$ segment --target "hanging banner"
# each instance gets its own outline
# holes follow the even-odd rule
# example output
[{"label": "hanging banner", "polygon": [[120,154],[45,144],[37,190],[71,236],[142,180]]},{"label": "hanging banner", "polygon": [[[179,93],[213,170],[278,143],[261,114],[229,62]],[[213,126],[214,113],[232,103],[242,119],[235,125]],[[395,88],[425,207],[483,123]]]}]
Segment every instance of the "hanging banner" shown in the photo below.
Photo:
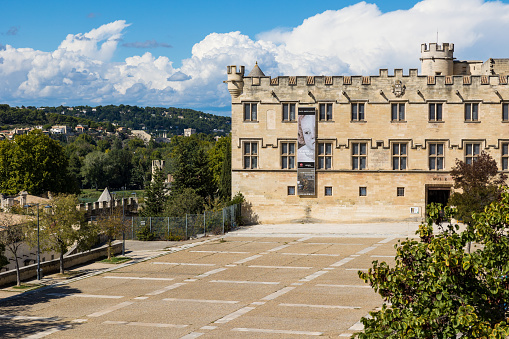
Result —
[{"label": "hanging banner", "polygon": [[316,115],[316,111],[314,107],[298,107],[298,142],[297,161],[298,165],[297,170],[297,195],[315,195],[315,157]]}]

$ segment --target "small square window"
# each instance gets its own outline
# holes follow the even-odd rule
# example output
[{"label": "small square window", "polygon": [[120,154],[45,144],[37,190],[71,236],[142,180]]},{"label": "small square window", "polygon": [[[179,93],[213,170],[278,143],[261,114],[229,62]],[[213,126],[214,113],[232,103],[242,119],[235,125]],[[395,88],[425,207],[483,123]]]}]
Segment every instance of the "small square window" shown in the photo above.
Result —
[{"label": "small square window", "polygon": [[464,107],[465,117],[465,121],[468,122],[475,121],[479,121],[479,104],[477,103],[465,103]]},{"label": "small square window", "polygon": [[364,121],[365,118],[364,103],[352,103],[351,106],[351,121]]},{"label": "small square window", "polygon": [[391,121],[405,121],[405,104],[403,103],[395,103],[391,104]]},{"label": "small square window", "polygon": [[404,196],[405,194],[405,188],[403,187],[397,187],[397,196]]},{"label": "small square window", "polygon": [[359,196],[367,196],[367,187],[359,187]]},{"label": "small square window", "polygon": [[429,121],[432,122],[442,121],[442,114],[443,104],[441,103],[430,103],[428,107],[429,111]]},{"label": "small square window", "polygon": [[322,121],[331,121],[332,119],[332,107],[333,109],[332,103],[321,103],[323,104],[319,104],[319,120]]},{"label": "small square window", "polygon": [[283,103],[282,106],[283,113],[282,120],[287,122],[292,121],[296,121],[296,104],[294,103]]},{"label": "small square window", "polygon": [[288,186],[287,189],[287,194],[290,195],[295,195],[295,186]]},{"label": "small square window", "polygon": [[325,187],[325,196],[332,196],[332,187]]}]

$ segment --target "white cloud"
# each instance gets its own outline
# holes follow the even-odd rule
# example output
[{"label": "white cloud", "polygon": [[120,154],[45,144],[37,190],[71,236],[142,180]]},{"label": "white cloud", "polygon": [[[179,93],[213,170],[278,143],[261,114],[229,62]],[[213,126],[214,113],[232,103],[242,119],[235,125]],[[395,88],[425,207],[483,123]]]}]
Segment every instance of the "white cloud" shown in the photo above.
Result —
[{"label": "white cloud", "polygon": [[104,25],[85,33],[69,34],[56,50],[50,53],[31,49],[0,45],[0,101],[15,104],[31,103],[57,105],[65,102],[69,104],[97,104],[120,103],[144,105],[171,105],[183,107],[228,107],[230,97],[223,82],[227,65],[245,65],[248,73],[256,60],[267,76],[284,75],[378,74],[378,68],[419,68],[420,44],[435,41],[438,28],[440,42],[453,42],[456,47],[455,55],[459,58],[485,60],[490,57],[508,57],[509,5],[499,2],[484,2],[480,0],[424,0],[410,9],[382,13],[376,5],[363,2],[335,11],[327,11],[310,17],[294,28],[279,28],[258,34],[254,40],[240,32],[212,33],[193,46],[191,58],[182,61],[182,67],[176,69],[168,57],[156,57],[149,53],[130,57],[121,62],[112,62],[111,59],[129,24],[121,20]]}]

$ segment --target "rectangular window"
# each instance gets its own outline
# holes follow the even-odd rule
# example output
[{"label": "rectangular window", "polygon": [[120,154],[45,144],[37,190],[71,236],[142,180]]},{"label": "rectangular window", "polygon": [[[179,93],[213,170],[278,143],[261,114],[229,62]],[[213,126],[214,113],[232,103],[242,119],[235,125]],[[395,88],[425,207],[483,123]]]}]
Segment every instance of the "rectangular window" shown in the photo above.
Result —
[{"label": "rectangular window", "polygon": [[442,110],[443,104],[441,103],[430,103],[428,107],[429,109],[429,121],[433,122],[436,121],[442,121]]},{"label": "rectangular window", "polygon": [[325,196],[332,196],[332,187],[325,187]]},{"label": "rectangular window", "polygon": [[509,170],[509,166],[508,162],[509,158],[509,145],[508,143],[504,143],[503,145],[502,143],[502,170],[506,171]]},{"label": "rectangular window", "polygon": [[318,169],[326,169],[324,170],[332,169],[332,143],[318,143]]},{"label": "rectangular window", "polygon": [[407,144],[405,143],[393,143],[392,160],[392,164],[393,170],[406,170],[407,166]]},{"label": "rectangular window", "polygon": [[319,104],[319,120],[322,121],[331,121],[332,119],[332,103],[322,103],[324,104]]},{"label": "rectangular window", "polygon": [[465,121],[479,121],[478,116],[479,108],[479,104],[477,103],[465,103],[464,109],[465,115]]},{"label": "rectangular window", "polygon": [[502,106],[502,121],[507,122],[509,121],[509,103],[503,103]]},{"label": "rectangular window", "polygon": [[244,103],[244,121],[257,121],[257,103]]},{"label": "rectangular window", "polygon": [[295,186],[288,186],[287,189],[287,195],[295,195]]},{"label": "rectangular window", "polygon": [[296,147],[294,142],[282,142],[281,145],[281,168],[284,169],[294,169],[295,167],[295,147]]},{"label": "rectangular window", "polygon": [[257,166],[258,160],[258,142],[244,142],[243,161],[244,165],[244,169],[254,169],[258,168],[258,164]]},{"label": "rectangular window", "polygon": [[351,106],[351,120],[354,121],[364,121],[365,117],[364,107],[364,103],[352,103]]},{"label": "rectangular window", "polygon": [[397,196],[404,196],[405,194],[405,188],[403,187],[397,187]]},{"label": "rectangular window", "polygon": [[366,169],[367,165],[367,143],[353,143],[352,146],[352,169],[355,170],[362,170]]},{"label": "rectangular window", "polygon": [[296,121],[296,104],[294,103],[284,103],[282,104],[283,112],[283,121]]},{"label": "rectangular window", "polygon": [[394,121],[405,121],[405,104],[403,103],[394,103],[392,104],[391,105],[391,120]]},{"label": "rectangular window", "polygon": [[429,158],[429,170],[443,170],[444,168],[444,144],[440,143],[430,143],[429,146],[429,150],[428,154]]},{"label": "rectangular window", "polygon": [[476,160],[480,153],[480,144],[478,143],[466,143],[465,146],[465,161],[467,164],[471,164]]},{"label": "rectangular window", "polygon": [[359,187],[359,196],[367,196],[367,188],[365,187]]}]

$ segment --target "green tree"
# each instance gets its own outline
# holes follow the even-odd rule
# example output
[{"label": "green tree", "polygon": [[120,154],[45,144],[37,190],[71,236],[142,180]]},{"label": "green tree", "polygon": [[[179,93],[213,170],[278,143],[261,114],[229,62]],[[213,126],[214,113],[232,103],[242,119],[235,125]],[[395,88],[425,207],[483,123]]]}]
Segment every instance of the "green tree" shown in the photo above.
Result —
[{"label": "green tree", "polygon": [[59,193],[73,193],[79,190],[77,183],[70,174],[68,170],[68,161],[63,148],[57,141],[53,140],[37,129],[25,135],[20,135],[15,138],[14,142],[2,141],[0,147],[0,189],[4,192],[10,194],[15,194],[22,190],[27,190],[30,194],[39,195],[48,191]]},{"label": "green tree", "polygon": [[[11,217],[4,216],[0,222],[0,244],[4,249],[6,248],[12,253],[14,260],[16,272],[16,276],[17,286],[20,286],[21,282],[19,261],[20,257],[20,252],[19,254],[20,247],[24,244],[28,230],[25,224],[15,223]],[[2,267],[9,262],[2,261]],[[2,260],[7,259],[2,256]]]},{"label": "green tree", "polygon": [[[370,312],[371,318],[361,318],[365,332],[354,335],[360,338],[455,338],[459,335],[469,338],[505,338],[509,333],[507,321],[509,314],[509,236],[509,192],[502,192],[500,200],[494,202],[482,212],[473,216],[472,227],[460,233],[457,225],[449,224],[454,211],[447,206],[442,213],[440,204],[428,206],[427,223],[419,226],[417,233],[421,241],[407,240],[399,243],[396,247],[396,263],[394,267],[389,267],[388,263],[375,261],[367,273],[359,272],[359,276],[368,283],[381,295],[385,302],[381,310]],[[472,253],[465,252],[465,246],[470,240],[478,244]],[[438,225],[438,232],[433,233],[433,224]]]},{"label": "green tree", "polygon": [[195,190],[197,194],[205,198],[213,195],[214,187],[211,172],[208,165],[208,158],[204,144],[198,138],[194,136],[180,138],[179,142],[173,151],[174,165],[172,189],[172,193],[181,193],[186,188],[191,188]]},{"label": "green tree", "polygon": [[448,205],[453,206],[457,209],[456,217],[469,225],[473,222],[472,214],[482,212],[487,205],[499,198],[501,191],[501,186],[508,177],[504,174],[498,172],[498,168],[496,162],[489,154],[482,152],[477,159],[470,164],[459,160],[456,161],[456,165],[451,171],[451,175],[454,181],[454,188],[461,189],[461,192],[456,192],[451,195]]},{"label": "green tree", "polygon": [[112,244],[113,240],[122,235],[123,232],[127,231],[128,225],[122,213],[122,208],[114,208],[111,213],[105,213],[98,218],[97,223],[100,232],[101,232],[106,236],[107,240],[108,249],[107,254],[109,260],[112,254]]},{"label": "green tree", "polygon": [[228,156],[231,152],[231,135],[226,136],[218,139],[208,153],[209,159],[209,166],[211,173],[213,182],[216,187],[219,187],[221,179],[221,175],[224,161]]},{"label": "green tree", "polygon": [[165,183],[165,175],[164,171],[160,170],[156,170],[154,174],[153,180],[146,186],[144,204],[141,214],[148,217],[162,216],[166,203],[169,197],[168,194],[168,190]]},{"label": "green tree", "polygon": [[87,187],[91,187],[96,189],[106,187],[107,185],[107,178],[105,174],[107,173],[107,155],[99,151],[95,151],[90,153],[84,158],[83,165],[81,169],[81,174],[83,178],[83,182]]},{"label": "green tree", "polygon": [[231,150],[232,149],[228,148],[222,165],[220,178],[218,186],[218,194],[222,201],[229,201],[231,198]]},{"label": "green tree", "polygon": [[190,188],[184,188],[182,192],[174,194],[172,194],[165,207],[164,212],[164,216],[175,217],[181,217],[187,214],[198,214],[202,212],[204,208],[205,199],[198,194],[194,189]]},{"label": "green tree", "polygon": [[43,246],[46,250],[58,251],[60,255],[60,273],[64,274],[64,267],[63,256],[72,245],[80,241],[80,229],[81,225],[84,221],[84,214],[75,207],[80,203],[75,195],[59,195],[52,198],[49,203],[50,209],[41,215],[41,235]]}]

